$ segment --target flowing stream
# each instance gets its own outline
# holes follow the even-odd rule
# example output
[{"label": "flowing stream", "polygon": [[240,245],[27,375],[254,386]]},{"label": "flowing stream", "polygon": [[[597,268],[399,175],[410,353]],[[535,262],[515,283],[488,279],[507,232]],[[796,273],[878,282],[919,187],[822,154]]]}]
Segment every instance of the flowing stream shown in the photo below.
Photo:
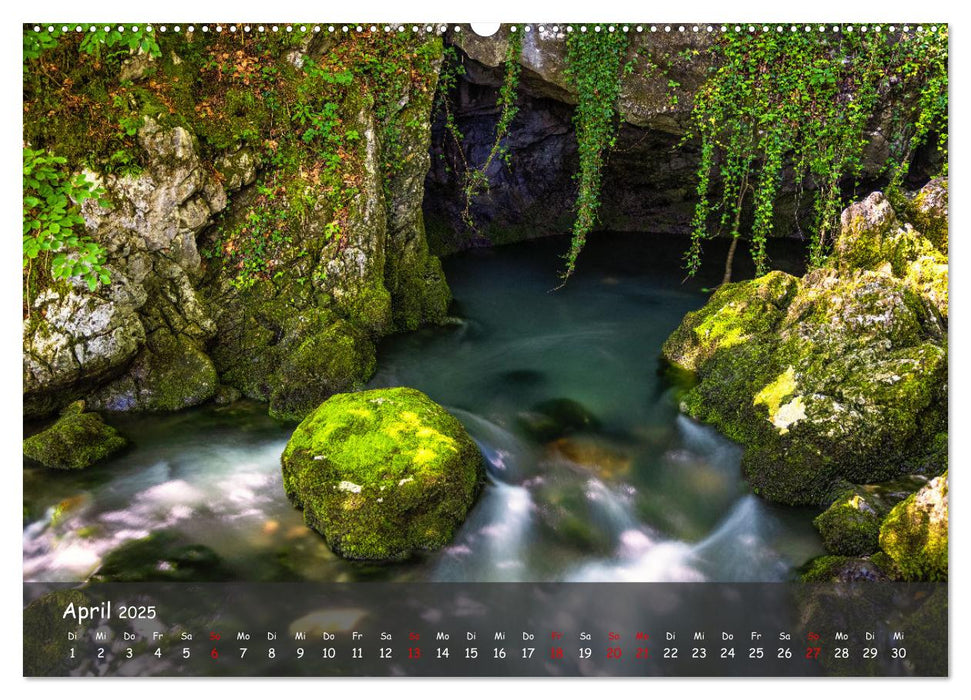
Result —
[{"label": "flowing stream", "polygon": [[[790,578],[794,569],[823,550],[811,523],[814,511],[771,505],[750,494],[740,472],[740,447],[678,413],[673,382],[659,369],[659,347],[687,312],[700,307],[707,297],[700,288],[719,279],[719,252],[710,253],[714,267],[684,285],[679,263],[685,240],[629,235],[595,236],[582,256],[578,272],[565,288],[551,293],[565,240],[550,239],[458,254],[445,261],[445,271],[456,299],[452,324],[390,338],[382,346],[372,387],[405,385],[419,388],[461,420],[482,450],[488,469],[488,484],[450,547],[394,566],[349,562],[336,558],[289,504],[282,490],[279,459],[292,428],[268,418],[262,405],[246,402],[159,416],[107,416],[135,445],[121,456],[76,474],[24,466],[24,580],[83,581],[107,564],[114,576],[165,578],[177,572],[191,579],[285,580],[582,581],[775,581]],[[152,535],[151,547],[131,546]],[[792,250],[769,250],[785,260]]]}]

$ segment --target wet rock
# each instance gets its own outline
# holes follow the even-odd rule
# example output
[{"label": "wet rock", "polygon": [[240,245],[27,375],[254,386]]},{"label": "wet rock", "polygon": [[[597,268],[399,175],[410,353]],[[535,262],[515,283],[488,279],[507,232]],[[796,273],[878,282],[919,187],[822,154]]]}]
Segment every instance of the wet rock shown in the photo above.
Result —
[{"label": "wet rock", "polygon": [[632,461],[629,455],[615,446],[595,438],[574,436],[557,439],[548,446],[550,452],[554,457],[562,459],[591,472],[601,478],[609,481],[624,477],[629,473]]},{"label": "wet rock", "polygon": [[599,420],[579,402],[566,398],[558,398],[540,402],[527,411],[520,412],[516,418],[517,423],[525,433],[539,442],[550,442],[563,436],[587,430],[596,430],[600,425]]},{"label": "wet rock", "polygon": [[77,402],[67,408],[59,419],[49,428],[24,440],[23,445],[24,456],[49,468],[58,469],[82,469],[106,458],[124,448],[129,443],[115,429],[104,423],[98,413],[86,412],[83,402]]},{"label": "wet rock", "polygon": [[820,533],[827,550],[834,554],[853,556],[862,556],[874,553],[879,549],[879,532],[881,515],[865,496],[855,490],[850,490],[842,495],[825,511],[814,519],[813,523]]},{"label": "wet rock", "polygon": [[212,548],[196,543],[191,543],[178,533],[162,532],[153,534],[146,538],[129,542],[110,552],[91,579],[97,582],[177,581],[184,582],[225,581],[237,578]]},{"label": "wet rock", "polygon": [[[376,115],[372,98],[365,90],[352,91],[338,107],[344,128],[358,134],[354,156],[361,164],[355,196],[345,211],[333,212],[328,193],[322,193],[278,261],[285,274],[258,280],[245,289],[234,283],[239,270],[215,261],[202,287],[219,329],[210,351],[221,381],[240,390],[246,397],[270,403],[270,414],[285,420],[301,420],[332,394],[360,389],[375,370],[375,341],[391,332],[444,322],[451,297],[438,259],[428,253],[421,207],[424,172],[427,168],[431,105],[437,73],[433,71],[409,87],[392,114]],[[224,225],[232,227],[259,206],[252,187],[236,197]],[[441,53],[441,39],[431,37],[421,50]],[[386,140],[386,121],[394,120],[397,138],[393,143]],[[393,152],[396,168],[386,170],[383,165]],[[334,240],[334,224],[339,224],[340,240]]]},{"label": "wet rock", "polygon": [[666,360],[696,375],[697,383],[682,394],[681,409],[693,417],[712,424],[746,448],[742,466],[752,486],[764,497],[791,504],[822,504],[836,482],[872,483],[927,469],[941,471],[939,436],[946,433],[947,359],[946,329],[940,311],[942,299],[908,279],[913,262],[904,243],[916,235],[913,229],[902,229],[892,208],[878,192],[844,212],[844,227],[831,262],[799,279],[778,271],[761,278],[720,287],[702,310],[688,314],[662,348]]},{"label": "wet rock", "polygon": [[242,398],[242,393],[237,389],[233,387],[225,385],[221,385],[217,388],[212,400],[216,405],[223,406],[229,406]]},{"label": "wet rock", "polygon": [[397,560],[408,558],[414,551],[439,549],[449,542],[475,500],[485,475],[481,455],[461,424],[421,392],[405,387],[335,395],[323,403],[297,427],[282,457],[284,487],[291,502],[303,511],[307,525],[322,535],[334,552],[348,559]]},{"label": "wet rock", "polygon": [[46,415],[63,406],[63,401],[77,398],[85,389],[121,374],[144,344],[146,333],[138,311],[145,303],[147,296],[144,288],[130,282],[124,274],[112,268],[112,285],[91,292],[81,280],[72,280],[41,291],[32,302],[30,313],[23,326],[23,401],[25,415]]},{"label": "wet rock", "polygon": [[898,570],[908,579],[939,581],[946,581],[948,577],[948,478],[947,472],[931,481],[922,489],[897,505],[884,520],[880,528],[879,543],[881,548],[893,561]]},{"label": "wet rock", "polygon": [[926,484],[926,477],[910,476],[876,484],[839,486],[834,489],[835,497],[831,505],[813,521],[821,536],[828,551],[834,555],[863,556],[873,554],[879,550],[880,524],[893,507]]},{"label": "wet rock", "polygon": [[201,404],[213,396],[218,385],[218,375],[208,355],[186,336],[174,335],[166,330],[159,330],[150,337],[143,352],[138,356],[124,376],[110,383],[90,396],[89,401],[92,407],[112,411],[174,411]]},{"label": "wet rock", "polygon": [[[104,187],[111,206],[106,208],[93,199],[84,201],[81,208],[88,234],[106,249],[111,283],[91,291],[79,280],[60,281],[36,293],[30,301],[30,315],[24,326],[24,403],[26,415],[45,415],[134,369],[135,376],[125,378],[125,385],[111,389],[108,394],[123,394],[128,398],[114,402],[125,410],[156,410],[154,391],[133,388],[149,375],[178,373],[179,367],[194,369],[216,329],[193,287],[202,269],[195,236],[226,206],[226,191],[200,160],[195,140],[184,127],[164,128],[148,117],[137,133],[138,145],[146,154],[146,167],[137,174],[120,176],[85,173],[88,179]],[[186,377],[184,394],[165,397],[163,404],[181,407],[207,400],[207,392],[191,377]],[[152,348],[154,334],[162,332],[182,337],[178,346],[186,351],[176,358]],[[168,387],[178,394],[180,382],[174,381]],[[93,405],[107,405],[108,397],[100,397]],[[153,342],[157,346],[167,343],[160,337]]]},{"label": "wet rock", "polygon": [[801,576],[801,580],[808,583],[845,583],[863,581],[886,581],[890,580],[887,572],[871,559],[827,555],[812,560],[805,568]]},{"label": "wet rock", "polygon": [[533,493],[537,516],[548,537],[552,537],[565,546],[589,553],[608,555],[614,549],[615,524],[611,523],[597,499],[606,493],[606,488],[601,484],[589,481],[576,474],[552,475],[543,478]]}]

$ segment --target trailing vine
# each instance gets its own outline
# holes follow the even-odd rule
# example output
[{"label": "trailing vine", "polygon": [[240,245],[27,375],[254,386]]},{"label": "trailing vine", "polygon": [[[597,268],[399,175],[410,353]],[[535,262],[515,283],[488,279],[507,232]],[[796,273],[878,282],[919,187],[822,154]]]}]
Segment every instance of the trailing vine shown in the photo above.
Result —
[{"label": "trailing vine", "polygon": [[578,103],[573,117],[578,145],[579,171],[576,176],[579,182],[575,217],[570,248],[564,258],[566,266],[561,275],[561,288],[574,272],[578,255],[583,248],[588,234],[595,225],[600,204],[602,172],[609,150],[615,145],[617,128],[615,104],[618,97],[624,57],[627,46],[627,35],[607,25],[573,25],[567,36],[566,72],[577,94]]},{"label": "trailing vine", "polygon": [[519,62],[522,50],[522,25],[512,25],[509,31],[504,63],[505,73],[497,102],[500,112],[491,149],[481,164],[474,168],[468,163],[463,147],[464,138],[456,121],[448,96],[456,86],[458,76],[465,72],[455,48],[450,47],[446,50],[444,67],[440,79],[440,107],[443,111],[445,128],[454,141],[461,162],[462,188],[464,198],[463,221],[470,230],[476,230],[476,225],[471,210],[474,199],[490,188],[489,171],[497,157],[509,165],[509,155],[506,137],[513,120],[518,112],[516,103],[521,67]]},{"label": "trailing vine", "polygon": [[814,191],[814,234],[810,242],[810,266],[821,265],[839,228],[844,179],[862,176],[864,154],[878,106],[890,99],[899,117],[887,137],[892,153],[885,167],[890,173],[890,191],[900,188],[913,152],[935,132],[946,159],[947,77],[947,27],[899,33],[870,31],[808,32],[770,25],[765,31],[725,32],[713,40],[711,50],[714,68],[695,96],[689,138],[697,138],[701,145],[696,207],[685,265],[690,275],[696,273],[701,263],[703,241],[720,233],[732,238],[723,281],[730,281],[732,256],[742,232],[742,212],[751,211],[750,250],[758,275],[767,270],[766,242],[774,227],[775,203],[786,166],[790,164],[797,189]]}]

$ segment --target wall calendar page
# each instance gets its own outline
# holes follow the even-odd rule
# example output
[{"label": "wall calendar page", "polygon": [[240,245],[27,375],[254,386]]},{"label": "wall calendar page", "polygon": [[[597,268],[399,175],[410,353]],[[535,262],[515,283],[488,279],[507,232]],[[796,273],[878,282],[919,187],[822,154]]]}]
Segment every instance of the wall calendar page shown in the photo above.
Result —
[{"label": "wall calendar page", "polygon": [[945,22],[503,22],[286,22],[28,22],[22,25],[23,676],[30,677],[948,677],[949,25]]}]

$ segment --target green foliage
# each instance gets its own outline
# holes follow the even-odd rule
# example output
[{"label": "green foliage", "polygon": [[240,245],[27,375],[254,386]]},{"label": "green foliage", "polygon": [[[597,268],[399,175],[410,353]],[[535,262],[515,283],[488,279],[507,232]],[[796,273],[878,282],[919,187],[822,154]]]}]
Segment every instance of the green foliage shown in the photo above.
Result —
[{"label": "green foliage", "polygon": [[897,118],[891,134],[885,134],[891,145],[891,188],[900,186],[913,151],[936,132],[946,144],[947,90],[947,27],[931,32],[927,26],[908,33],[846,31],[818,33],[771,26],[768,31],[723,33],[715,38],[710,49],[714,68],[695,96],[689,138],[700,139],[701,153],[691,245],[684,259],[688,272],[693,275],[701,264],[702,242],[713,235],[741,236],[742,211],[751,211],[751,253],[759,275],[767,271],[766,241],[773,231],[776,201],[785,165],[791,164],[797,187],[814,189],[815,222],[809,262],[816,267],[822,262],[838,229],[843,202],[841,187],[846,177],[861,177],[864,153],[879,105],[890,103]]},{"label": "green foliage", "polygon": [[574,115],[580,165],[578,174],[579,188],[576,205],[577,213],[572,232],[571,246],[565,258],[566,268],[561,274],[561,287],[574,272],[577,258],[585,243],[586,236],[594,228],[600,203],[602,170],[609,150],[614,146],[616,137],[615,103],[617,99],[627,45],[627,35],[619,31],[609,31],[608,25],[574,25],[567,37],[567,74],[577,93],[578,102]]},{"label": "green foliage", "polygon": [[24,69],[26,72],[29,61],[37,58],[46,50],[51,48],[57,44],[57,40],[52,33],[44,32],[36,32],[32,31],[25,31],[23,35],[23,47]]},{"label": "green foliage", "polygon": [[80,44],[80,51],[93,55],[96,59],[100,59],[103,50],[112,50],[123,51],[125,54],[143,52],[158,58],[162,53],[152,31],[135,26],[129,27],[121,25],[107,29],[103,26],[95,25],[75,25],[81,26],[85,37]]},{"label": "green foliage", "polygon": [[55,280],[80,276],[92,291],[100,284],[108,284],[111,280],[105,266],[106,258],[104,249],[84,234],[84,220],[80,213],[79,204],[90,198],[103,196],[103,192],[80,175],[71,175],[65,158],[51,155],[41,150],[34,150],[24,147],[23,152],[23,261],[25,286],[29,285],[34,262],[39,261]]},{"label": "green foliage", "polygon": [[454,48],[450,47],[446,50],[445,61],[439,82],[440,106],[444,113],[446,130],[453,138],[460,158],[463,182],[462,189],[466,201],[462,217],[468,228],[475,231],[476,227],[471,211],[473,199],[489,189],[489,169],[497,158],[509,165],[509,153],[505,138],[518,111],[516,103],[521,66],[519,62],[522,50],[523,25],[512,25],[509,31],[504,65],[505,74],[497,102],[500,113],[496,126],[494,140],[489,152],[480,166],[474,168],[468,163],[462,146],[463,136],[455,120],[449,100],[450,93],[455,88],[458,76],[464,74],[464,68]]},{"label": "green foliage", "polygon": [[[40,57],[45,50],[55,47],[62,37],[81,36],[80,51],[91,56],[100,61],[105,53],[127,55],[142,52],[158,58],[162,53],[151,28],[146,26],[132,25],[73,24],[67,25],[53,25],[41,27],[39,31],[35,31],[32,27],[26,28],[23,35],[24,62]],[[66,31],[62,31],[61,26],[66,27]]]}]

